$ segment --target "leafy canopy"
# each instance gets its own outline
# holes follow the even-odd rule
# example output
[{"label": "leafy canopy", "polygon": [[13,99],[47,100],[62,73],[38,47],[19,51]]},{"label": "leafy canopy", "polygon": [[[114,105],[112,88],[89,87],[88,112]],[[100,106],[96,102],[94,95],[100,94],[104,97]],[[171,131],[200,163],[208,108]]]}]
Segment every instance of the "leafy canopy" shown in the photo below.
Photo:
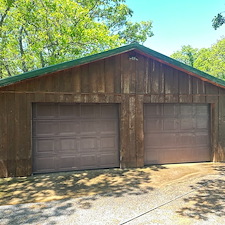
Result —
[{"label": "leafy canopy", "polygon": [[153,36],[152,29],[152,21],[142,21],[139,23],[133,23],[128,20],[132,17],[133,11],[125,4],[125,0],[30,0],[0,0],[0,78],[17,74],[39,68],[103,51],[136,41],[141,43],[145,42],[147,38]]},{"label": "leafy canopy", "polygon": [[223,14],[221,13],[219,13],[215,16],[214,17],[212,21],[212,25],[215,30],[222,26],[225,22],[225,17],[221,15]]},{"label": "leafy canopy", "polygon": [[172,54],[171,57],[188,65],[203,71],[219,78],[224,79],[225,79],[225,38],[223,38],[209,48],[201,48],[203,49],[192,48],[190,45],[186,46],[182,46],[182,49]]}]

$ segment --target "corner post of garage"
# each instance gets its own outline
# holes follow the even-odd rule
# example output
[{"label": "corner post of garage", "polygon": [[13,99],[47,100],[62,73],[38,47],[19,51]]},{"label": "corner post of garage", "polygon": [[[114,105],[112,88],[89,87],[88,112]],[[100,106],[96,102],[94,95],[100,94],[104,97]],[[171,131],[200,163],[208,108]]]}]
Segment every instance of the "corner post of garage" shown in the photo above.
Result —
[{"label": "corner post of garage", "polygon": [[144,141],[143,132],[143,96],[125,95],[121,104],[120,123],[120,168],[135,167],[140,167],[144,165],[144,148],[143,139]]}]

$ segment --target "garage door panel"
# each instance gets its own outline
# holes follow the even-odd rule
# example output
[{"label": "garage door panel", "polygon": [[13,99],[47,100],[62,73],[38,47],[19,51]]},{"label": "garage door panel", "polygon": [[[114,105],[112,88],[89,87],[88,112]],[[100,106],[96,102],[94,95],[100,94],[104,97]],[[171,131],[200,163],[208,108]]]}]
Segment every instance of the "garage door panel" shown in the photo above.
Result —
[{"label": "garage door panel", "polygon": [[80,121],[80,130],[79,128],[80,134],[85,135],[96,134],[94,133],[98,132],[98,122],[90,120],[86,120],[84,121]]},{"label": "garage door panel", "polygon": [[195,126],[194,125],[194,119],[192,118],[181,118],[180,121],[180,130],[193,130]]},{"label": "garage door panel", "polygon": [[36,158],[35,162],[34,163],[34,169],[35,171],[44,172],[51,172],[55,170],[56,165],[56,161],[55,157],[45,157],[41,158],[43,157],[38,158],[40,157]]},{"label": "garage door panel", "polygon": [[181,133],[177,135],[177,142],[175,143],[173,143],[173,145],[179,147],[193,146],[197,145],[195,143],[195,135],[192,133]]},{"label": "garage door panel", "polygon": [[179,125],[176,119],[169,118],[165,118],[164,120],[163,118],[163,126],[161,130],[168,131],[172,131],[170,130],[175,131],[178,129],[178,125]]},{"label": "garage door panel", "polygon": [[102,154],[100,158],[99,157],[101,167],[103,168],[107,168],[108,165],[110,165],[110,167],[115,167],[118,165],[115,163],[118,159],[118,156],[114,153],[110,154]]},{"label": "garage door panel", "polygon": [[71,138],[60,138],[59,141],[59,150],[60,154],[62,154],[66,152],[68,152],[66,153],[70,152],[74,153],[78,151],[78,146],[77,141],[75,137]]},{"label": "garage door panel", "polygon": [[205,116],[207,119],[208,115],[208,105],[198,105],[198,108],[197,106],[196,111],[197,115],[201,116]]},{"label": "garage door panel", "polygon": [[65,171],[73,169],[76,169],[76,165],[79,169],[79,159],[78,157],[70,156],[65,156],[63,157],[59,157],[58,159],[58,163],[57,167],[58,167],[60,171]]},{"label": "garage door panel", "polygon": [[178,114],[178,107],[176,105],[170,104],[166,104],[168,105],[164,105],[163,107],[158,106],[158,107],[164,109],[162,110],[158,110],[161,111],[161,116],[164,117],[163,115],[165,114],[169,117],[176,117]]},{"label": "garage door panel", "polygon": [[99,131],[102,133],[107,134],[105,135],[113,133],[115,134],[117,131],[118,127],[114,120],[110,119],[112,120],[100,120],[98,124],[99,126]]},{"label": "garage door panel", "polygon": [[145,128],[147,132],[150,132],[154,130],[155,131],[159,131],[163,130],[163,120],[161,119],[154,119],[156,118],[151,119],[147,118],[149,119],[146,119],[146,126]]},{"label": "garage door panel", "polygon": [[101,113],[101,118],[116,118],[117,113],[117,109],[112,105],[105,104],[101,105],[101,110],[100,115]]},{"label": "garage door panel", "polygon": [[97,138],[93,137],[82,137],[80,140],[80,148],[84,151],[92,151],[96,149],[97,147]]},{"label": "garage door panel", "polygon": [[146,137],[145,135],[145,145],[150,148],[152,147],[163,146],[173,146],[173,145],[176,141],[176,134],[164,133],[159,135],[159,133],[155,133],[157,134],[151,134],[151,135]]},{"label": "garage door panel", "polygon": [[196,119],[196,129],[210,129],[208,128],[209,124],[210,123],[208,123],[206,118],[204,117],[205,118],[199,117]]},{"label": "garage door panel", "polygon": [[51,121],[40,121],[37,123],[33,123],[33,135],[36,136],[40,137],[47,136],[54,136],[57,129],[57,123],[55,123]]},{"label": "garage door panel", "polygon": [[195,114],[195,107],[192,105],[181,104],[180,107],[180,116],[191,116]]},{"label": "garage door panel", "polygon": [[[54,171],[64,171],[78,169],[84,169],[110,167],[119,167],[118,135],[118,110],[117,105],[111,104],[75,104],[57,103],[51,104],[47,103],[43,104],[38,103],[33,105],[33,158],[34,164],[33,171],[34,173]],[[48,164],[47,158],[52,161],[50,168],[46,164],[46,171],[45,170],[44,163]]]},{"label": "garage door panel", "polygon": [[[59,124],[58,134],[62,135],[66,136],[64,135],[70,135],[68,136],[75,135],[76,135],[80,125],[78,122],[70,121],[60,121]],[[55,123],[54,120],[53,123]]]},{"label": "garage door panel", "polygon": [[209,133],[196,133],[195,137],[196,145],[199,146],[205,146],[205,147],[209,146],[210,142],[210,140],[208,134]]},{"label": "garage door panel", "polygon": [[67,104],[61,104],[58,106],[59,110],[59,117],[68,119],[69,118],[79,118],[80,116],[80,110],[79,108],[74,106],[75,105]]},{"label": "garage door panel", "polygon": [[96,108],[98,108],[98,106],[94,107],[90,105],[82,105],[82,107],[80,109],[81,114],[81,118],[94,118],[97,116],[95,115],[97,110]]},{"label": "garage door panel", "polygon": [[100,167],[100,166],[97,159],[97,155],[95,154],[82,154],[80,158],[80,164],[81,168],[88,168],[86,169],[92,168],[96,168]]},{"label": "garage door panel", "polygon": [[53,153],[55,150],[55,140],[53,139],[36,139],[35,144],[36,145],[35,148],[36,152],[35,150],[36,155],[37,153],[41,154],[45,154],[48,153],[53,154]]},{"label": "garage door panel", "polygon": [[153,105],[146,105],[144,109],[145,111],[145,115],[149,116],[147,117],[161,116],[162,112],[162,108],[156,106],[158,105],[154,104],[151,104]]},{"label": "garage door panel", "polygon": [[210,161],[209,117],[209,106],[206,104],[146,104],[144,107],[144,135],[145,157],[145,164],[155,164],[187,162]]},{"label": "garage door panel", "polygon": [[116,145],[117,145],[117,141],[115,137],[116,136],[110,136],[112,137],[108,136],[107,136],[105,137],[101,137],[100,141],[101,151],[104,151],[106,149],[115,149]]}]

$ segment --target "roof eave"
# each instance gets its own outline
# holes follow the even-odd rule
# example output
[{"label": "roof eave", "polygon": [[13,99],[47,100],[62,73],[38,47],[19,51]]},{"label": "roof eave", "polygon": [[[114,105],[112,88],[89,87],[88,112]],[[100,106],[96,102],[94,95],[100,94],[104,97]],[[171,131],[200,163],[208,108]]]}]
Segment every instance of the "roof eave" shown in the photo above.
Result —
[{"label": "roof eave", "polygon": [[146,56],[184,72],[198,78],[202,80],[213,84],[222,88],[225,88],[225,81],[210,75],[194,68],[189,66],[169,57],[157,52],[137,43],[133,43],[128,45],[127,45],[114,49],[81,58],[66,62],[39,69],[28,72],[10,77],[5,78],[0,80],[0,87],[2,87],[36,77],[59,71],[65,70],[75,66],[83,65],[88,63],[100,60],[126,52],[130,51],[135,50],[139,53]]}]

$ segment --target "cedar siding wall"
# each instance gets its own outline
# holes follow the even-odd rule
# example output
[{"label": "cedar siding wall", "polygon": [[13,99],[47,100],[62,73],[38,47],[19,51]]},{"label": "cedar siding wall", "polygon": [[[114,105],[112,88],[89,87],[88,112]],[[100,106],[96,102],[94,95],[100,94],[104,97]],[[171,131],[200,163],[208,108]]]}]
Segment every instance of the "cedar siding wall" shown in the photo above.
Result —
[{"label": "cedar siding wall", "polygon": [[[0,177],[31,175],[32,171],[32,102],[44,102],[111,103],[119,103],[120,107],[120,153],[121,167],[140,167],[144,165],[143,103],[211,103],[211,126],[212,160],[217,161],[225,160],[225,90],[180,71],[132,51],[84,65],[79,66],[28,80],[5,87],[0,88]],[[138,57],[138,61],[129,59],[132,56]]]}]

